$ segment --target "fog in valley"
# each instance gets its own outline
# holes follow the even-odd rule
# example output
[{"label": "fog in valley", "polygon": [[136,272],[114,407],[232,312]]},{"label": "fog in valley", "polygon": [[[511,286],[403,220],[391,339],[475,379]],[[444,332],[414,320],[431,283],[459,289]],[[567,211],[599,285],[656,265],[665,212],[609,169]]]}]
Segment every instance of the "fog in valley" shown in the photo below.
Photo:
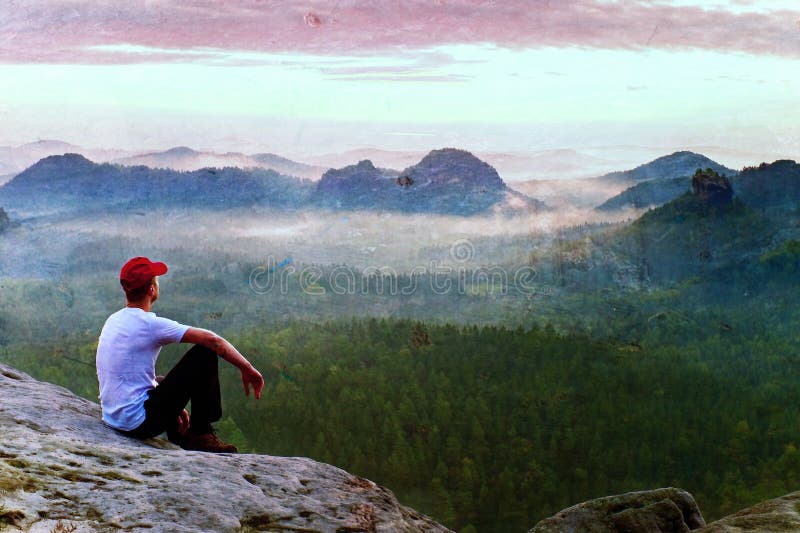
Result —
[{"label": "fog in valley", "polygon": [[[573,207],[563,207],[549,212],[513,217],[470,217],[382,212],[305,210],[295,211],[241,209],[216,212],[185,209],[160,209],[130,213],[83,216],[76,214],[40,216],[27,219],[20,213],[20,225],[3,241],[2,270],[14,277],[47,277],[71,268],[70,263],[75,260],[119,261],[132,254],[167,254],[176,249],[205,258],[216,264],[223,260],[251,262],[265,261],[270,257],[280,262],[289,256],[295,263],[346,264],[356,267],[387,266],[400,273],[426,264],[431,258],[447,262],[449,257],[433,257],[431,249],[447,249],[465,240],[473,244],[482,243],[480,253],[472,253],[455,261],[479,265],[506,264],[527,261],[525,250],[543,252],[565,228],[584,225],[625,223],[635,219],[643,211],[634,209],[605,213]],[[516,244],[512,249],[507,246],[508,240]],[[498,237],[503,238],[494,245],[490,244]]]}]

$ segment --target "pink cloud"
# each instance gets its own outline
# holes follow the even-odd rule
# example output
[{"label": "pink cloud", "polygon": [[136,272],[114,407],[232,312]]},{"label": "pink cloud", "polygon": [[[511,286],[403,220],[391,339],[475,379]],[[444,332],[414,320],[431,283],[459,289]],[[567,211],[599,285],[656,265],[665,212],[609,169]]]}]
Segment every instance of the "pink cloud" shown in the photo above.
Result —
[{"label": "pink cloud", "polygon": [[[489,43],[508,48],[572,47],[616,49],[702,49],[800,57],[800,12],[735,13],[718,8],[682,7],[644,0],[631,0],[613,3],[596,0],[406,0],[402,2],[375,2],[367,0],[311,1],[268,0],[194,1],[177,0],[122,2],[108,0],[89,3],[70,0],[23,0],[0,7],[0,62],[131,63],[161,61],[206,61],[212,58],[203,54],[184,54],[184,50],[203,49],[275,53],[287,52],[328,55],[405,51],[446,44]],[[90,50],[86,47],[123,44],[171,50],[172,54],[156,53],[127,54],[104,50]]]}]

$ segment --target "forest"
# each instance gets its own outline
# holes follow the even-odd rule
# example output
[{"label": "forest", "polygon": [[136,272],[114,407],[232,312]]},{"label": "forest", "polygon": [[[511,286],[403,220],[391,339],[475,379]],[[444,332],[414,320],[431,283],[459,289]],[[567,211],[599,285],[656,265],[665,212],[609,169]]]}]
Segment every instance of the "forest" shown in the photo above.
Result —
[{"label": "forest", "polygon": [[[651,295],[649,307],[634,295],[613,301],[623,312],[600,332],[558,330],[548,323],[514,327],[423,322],[405,318],[352,317],[317,323],[291,316],[222,332],[263,372],[268,381],[264,396],[256,403],[244,396],[235,369],[223,364],[224,419],[219,425],[220,433],[248,452],[311,457],[340,467],[391,488],[402,501],[458,531],[523,531],[539,520],[577,502],[614,493],[667,486],[683,487],[695,496],[708,521],[761,500],[795,490],[800,480],[800,348],[800,317],[795,300],[775,285],[744,305],[710,305],[700,309],[680,308],[681,296],[674,291]],[[97,331],[89,329],[54,339],[45,334],[4,344],[1,359],[41,379],[61,384],[96,401],[97,385],[93,362]],[[174,344],[163,349],[158,369],[165,373],[187,347]],[[596,305],[608,305],[599,292]]]}]

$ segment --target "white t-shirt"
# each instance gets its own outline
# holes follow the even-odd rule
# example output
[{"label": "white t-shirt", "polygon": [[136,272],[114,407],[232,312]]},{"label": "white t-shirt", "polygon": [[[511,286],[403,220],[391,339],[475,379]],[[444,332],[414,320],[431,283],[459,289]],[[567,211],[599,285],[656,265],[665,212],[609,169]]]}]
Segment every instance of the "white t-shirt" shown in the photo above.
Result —
[{"label": "white t-shirt", "polygon": [[161,346],[180,341],[189,326],[164,318],[138,308],[126,307],[114,313],[106,320],[99,338],[96,361],[103,421],[114,428],[127,431],[134,429],[144,422],[146,415],[143,404],[147,397],[147,392],[155,387],[155,365]]}]

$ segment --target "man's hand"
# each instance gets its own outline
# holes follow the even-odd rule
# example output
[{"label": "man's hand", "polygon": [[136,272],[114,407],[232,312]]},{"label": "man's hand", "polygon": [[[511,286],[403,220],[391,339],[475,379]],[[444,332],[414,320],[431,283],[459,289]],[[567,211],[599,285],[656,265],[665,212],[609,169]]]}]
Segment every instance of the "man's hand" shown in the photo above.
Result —
[{"label": "man's hand", "polygon": [[250,365],[241,369],[241,373],[245,394],[249,397],[250,390],[250,386],[252,386],[256,399],[260,399],[262,390],[264,386],[264,380],[262,376],[255,368]]},{"label": "man's hand", "polygon": [[184,408],[182,412],[178,417],[178,433],[181,435],[185,435],[189,429],[190,423],[190,417],[188,411]]}]

